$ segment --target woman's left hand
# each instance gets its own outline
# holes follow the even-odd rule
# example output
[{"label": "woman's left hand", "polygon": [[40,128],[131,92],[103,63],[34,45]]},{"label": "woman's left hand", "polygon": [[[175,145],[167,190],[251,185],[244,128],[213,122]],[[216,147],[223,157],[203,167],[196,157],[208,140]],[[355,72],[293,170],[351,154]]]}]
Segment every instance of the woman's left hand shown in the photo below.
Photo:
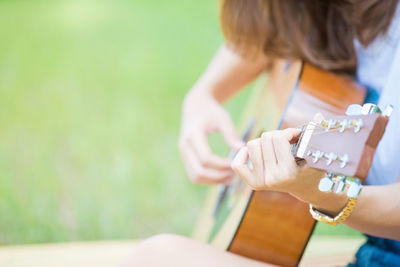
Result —
[{"label": "woman's left hand", "polygon": [[[289,129],[266,132],[259,138],[249,141],[246,146],[239,150],[231,165],[232,169],[251,187],[256,190],[271,190],[292,193],[300,188],[302,181],[296,178],[300,169],[297,165],[294,157],[291,152],[291,144],[297,140],[301,132],[300,130],[292,128],[287,128]],[[253,168],[249,167],[249,158]]]}]

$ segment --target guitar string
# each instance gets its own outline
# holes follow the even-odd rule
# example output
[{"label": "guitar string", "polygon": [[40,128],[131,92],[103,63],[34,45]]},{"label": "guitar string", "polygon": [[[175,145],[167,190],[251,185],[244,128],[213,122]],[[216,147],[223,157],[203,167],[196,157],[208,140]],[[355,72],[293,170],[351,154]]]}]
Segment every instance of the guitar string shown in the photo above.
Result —
[{"label": "guitar string", "polygon": [[[300,130],[303,129],[302,132],[307,131],[303,128],[305,127],[311,124],[312,125],[317,127],[313,129],[312,136],[321,134],[334,132],[338,131],[341,127],[342,126],[335,126],[328,129],[322,126],[321,125],[320,123],[310,122],[307,124],[305,124],[301,126],[295,127],[293,128],[296,128]],[[232,159],[236,154],[236,153],[232,153]]]},{"label": "guitar string", "polygon": [[311,123],[307,124],[306,124],[300,127],[296,127],[299,128],[303,128],[308,125],[311,124],[320,128],[315,129],[320,131],[316,132],[314,129],[312,135],[320,134],[325,133],[333,132],[338,130],[342,127],[340,126],[336,126],[332,127],[329,129],[328,130],[324,127],[320,125],[320,123],[309,122]]}]

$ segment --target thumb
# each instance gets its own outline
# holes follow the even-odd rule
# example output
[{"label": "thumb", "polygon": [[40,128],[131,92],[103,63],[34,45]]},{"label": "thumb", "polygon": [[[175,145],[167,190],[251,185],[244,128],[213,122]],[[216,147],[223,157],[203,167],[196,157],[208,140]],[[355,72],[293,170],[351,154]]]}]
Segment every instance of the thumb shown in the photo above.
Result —
[{"label": "thumb", "polygon": [[221,134],[226,142],[230,148],[235,149],[239,149],[244,146],[244,143],[239,136],[234,126],[232,119],[229,116],[219,123],[218,128]]}]

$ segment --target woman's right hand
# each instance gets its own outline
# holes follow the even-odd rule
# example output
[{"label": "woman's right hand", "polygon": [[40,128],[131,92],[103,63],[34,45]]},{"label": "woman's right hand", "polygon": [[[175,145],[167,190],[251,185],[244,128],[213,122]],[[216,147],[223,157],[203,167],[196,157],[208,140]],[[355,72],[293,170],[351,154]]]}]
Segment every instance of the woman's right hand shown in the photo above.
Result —
[{"label": "woman's right hand", "polygon": [[246,60],[229,47],[223,45],[218,51],[203,74],[199,79],[191,91],[187,95],[183,104],[181,131],[179,141],[179,146],[181,154],[185,167],[190,178],[193,182],[201,184],[209,184],[228,183],[233,176],[233,172],[230,166],[231,160],[226,158],[220,157],[213,153],[208,143],[207,135],[213,132],[220,132],[230,148],[238,150],[244,145],[240,139],[236,131],[230,115],[223,108],[220,103],[228,99],[254,79],[268,66],[269,62],[268,58],[263,55],[259,55],[253,60]]},{"label": "woman's right hand", "polygon": [[233,172],[230,166],[231,160],[214,154],[211,149],[208,143],[208,134],[219,131],[230,148],[238,150],[244,145],[236,131],[232,120],[229,114],[213,96],[206,90],[199,90],[193,89],[186,96],[183,105],[181,128],[179,143],[179,148],[184,165],[190,178],[194,183],[201,184],[208,184],[229,183],[233,176]]}]

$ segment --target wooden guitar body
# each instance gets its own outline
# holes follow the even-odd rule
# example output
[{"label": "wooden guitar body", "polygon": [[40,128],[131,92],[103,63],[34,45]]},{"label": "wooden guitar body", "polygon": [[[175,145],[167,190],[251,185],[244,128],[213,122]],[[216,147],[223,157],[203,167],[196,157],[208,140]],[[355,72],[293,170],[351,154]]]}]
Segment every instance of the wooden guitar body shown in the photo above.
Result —
[{"label": "wooden guitar body", "polygon": [[[228,189],[225,197],[221,200],[221,188],[216,187],[212,189],[206,201],[205,207],[194,234],[195,238],[212,244],[218,247],[243,256],[262,261],[282,266],[297,266],[313,230],[315,223],[308,211],[308,205],[285,193],[266,191],[253,191],[242,182],[237,180]],[[285,61],[277,61],[267,76],[267,89],[264,85],[253,95],[246,110],[240,127],[243,131],[251,120],[253,125],[249,139],[257,137],[264,131],[302,126],[311,120],[316,113],[321,113],[325,116],[344,114],[347,107],[351,104],[362,104],[365,98],[365,89],[348,79],[316,68],[310,65],[299,62],[289,64]],[[301,174],[305,179],[311,179],[317,175],[318,171],[311,169]]]}]

